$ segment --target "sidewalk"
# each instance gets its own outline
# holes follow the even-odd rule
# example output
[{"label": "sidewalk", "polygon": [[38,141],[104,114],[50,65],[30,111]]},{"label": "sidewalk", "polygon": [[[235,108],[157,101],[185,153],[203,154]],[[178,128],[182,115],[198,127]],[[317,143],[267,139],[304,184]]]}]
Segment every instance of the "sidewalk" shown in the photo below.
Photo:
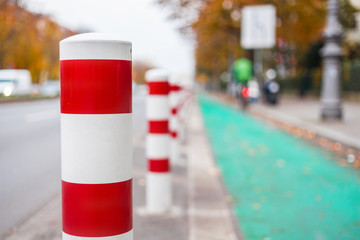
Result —
[{"label": "sidewalk", "polygon": [[282,98],[279,105],[271,106],[260,104],[252,104],[250,111],[256,115],[279,121],[312,131],[318,135],[343,144],[353,148],[360,149],[360,123],[359,119],[360,113],[360,103],[343,102],[343,120],[338,122],[322,122],[320,118],[320,104],[318,100],[314,99],[305,99],[291,98],[287,98]]},{"label": "sidewalk", "polygon": [[[171,214],[160,216],[144,216],[141,211],[145,204],[146,173],[145,146],[145,125],[143,136],[134,138],[134,170],[133,189],[134,209],[133,213],[134,219],[134,239],[149,240],[167,240],[171,239],[182,240],[188,239],[193,240],[236,240],[239,234],[236,229],[234,219],[226,201],[224,188],[210,148],[204,128],[202,119],[196,99],[193,99],[188,110],[189,118],[186,124],[186,135],[185,144],[182,148],[182,164],[172,166],[173,196],[173,201],[176,211]],[[16,227],[2,239],[6,240],[61,240],[61,196],[59,192],[51,201],[22,224]]]}]

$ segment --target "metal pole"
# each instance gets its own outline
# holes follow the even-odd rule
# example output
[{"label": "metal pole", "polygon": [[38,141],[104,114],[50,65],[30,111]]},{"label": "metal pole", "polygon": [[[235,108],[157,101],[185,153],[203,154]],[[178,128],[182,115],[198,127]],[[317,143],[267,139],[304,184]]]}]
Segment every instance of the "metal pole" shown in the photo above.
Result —
[{"label": "metal pole", "polygon": [[343,31],[338,19],[338,9],[339,5],[337,0],[328,0],[328,15],[326,28],[323,35],[325,39],[325,44],[321,52],[323,59],[323,73],[321,97],[321,118],[324,120],[340,120],[342,117],[342,110],[340,94],[341,68],[341,61],[343,56],[343,52],[341,48],[341,42],[343,35]]},{"label": "metal pole", "polygon": [[91,33],[77,35],[60,41],[61,104],[61,134],[62,188],[63,240],[86,239],[100,240],[104,239],[133,239],[132,206],[132,114],[131,43],[103,34]]},{"label": "metal pole", "polygon": [[262,49],[254,49],[254,70],[255,76],[260,88],[260,96],[262,99],[263,95],[263,91],[264,83],[262,75],[263,69],[263,60]]}]

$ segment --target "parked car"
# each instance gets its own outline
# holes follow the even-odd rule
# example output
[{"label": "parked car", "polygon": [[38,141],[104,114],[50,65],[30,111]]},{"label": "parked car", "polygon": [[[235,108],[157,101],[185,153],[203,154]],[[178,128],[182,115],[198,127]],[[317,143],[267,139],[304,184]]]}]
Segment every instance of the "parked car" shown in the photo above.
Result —
[{"label": "parked car", "polygon": [[41,95],[49,97],[55,97],[60,95],[60,81],[56,80],[50,80],[41,86],[40,93]]},{"label": "parked car", "polygon": [[24,69],[18,70],[20,69],[3,69],[1,70],[0,71],[0,94],[5,96],[18,95],[23,95],[28,94],[31,92],[31,88],[32,84],[31,75],[29,71]]}]

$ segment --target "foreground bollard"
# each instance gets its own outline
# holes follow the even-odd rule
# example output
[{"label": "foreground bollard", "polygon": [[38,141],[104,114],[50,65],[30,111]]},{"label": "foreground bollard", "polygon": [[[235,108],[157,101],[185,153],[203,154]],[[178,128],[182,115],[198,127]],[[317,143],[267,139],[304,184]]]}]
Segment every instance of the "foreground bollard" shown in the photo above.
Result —
[{"label": "foreground bollard", "polygon": [[98,240],[102,239],[113,240],[133,240],[132,207],[132,98],[131,61],[131,43],[122,41],[102,34],[91,33],[77,35],[60,41],[61,104],[61,143],[62,165],[62,200],[63,222],[63,240],[76,240],[87,239]]},{"label": "foreground bollard", "polygon": [[146,151],[146,155],[148,163],[148,168],[146,190],[146,209],[149,214],[161,214],[170,210],[172,201],[171,194],[171,181],[169,157],[169,103],[168,96],[169,92],[168,75],[164,70],[158,69],[153,69],[146,72],[146,78],[148,85],[148,94],[146,102],[147,117],[148,123],[148,130]]},{"label": "foreground bollard", "polygon": [[170,87],[170,108],[171,113],[169,126],[170,128],[170,134],[171,138],[170,143],[170,159],[172,164],[175,164],[179,162],[180,154],[179,133],[180,128],[179,123],[179,116],[178,116],[180,109],[179,105],[180,103],[180,92],[181,88],[179,85],[175,84],[171,84]]}]

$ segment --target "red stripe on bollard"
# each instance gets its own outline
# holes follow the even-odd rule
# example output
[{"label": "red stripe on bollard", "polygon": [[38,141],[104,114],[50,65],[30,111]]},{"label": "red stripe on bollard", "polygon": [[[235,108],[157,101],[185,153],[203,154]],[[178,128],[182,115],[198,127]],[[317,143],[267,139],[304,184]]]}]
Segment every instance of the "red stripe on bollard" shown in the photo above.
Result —
[{"label": "red stripe on bollard", "polygon": [[61,113],[91,114],[103,114],[132,113],[132,98],[131,61],[121,60],[96,60],[92,59],[88,60],[64,60],[60,61],[61,87]]},{"label": "red stripe on bollard", "polygon": [[125,233],[132,229],[132,180],[117,183],[97,184],[79,184],[62,181],[63,217],[63,231],[68,234],[83,237],[103,237],[117,235]]},{"label": "red stripe on bollard", "polygon": [[180,91],[182,89],[181,86],[177,85],[171,85],[170,87],[170,91],[176,92],[174,91]]},{"label": "red stripe on bollard", "polygon": [[158,160],[148,159],[148,170],[151,172],[168,172],[170,171],[170,167],[169,160],[167,159],[162,159]]},{"label": "red stripe on bollard", "polygon": [[150,120],[149,122],[148,120],[148,125],[149,133],[154,134],[165,134],[169,133],[168,120]]},{"label": "red stripe on bollard", "polygon": [[170,89],[169,85],[167,81],[158,81],[156,82],[149,82],[148,84],[149,90],[149,94],[152,95],[168,95],[170,90]]},{"label": "red stripe on bollard", "polygon": [[176,131],[170,131],[170,134],[172,138],[177,138],[178,135]]}]

